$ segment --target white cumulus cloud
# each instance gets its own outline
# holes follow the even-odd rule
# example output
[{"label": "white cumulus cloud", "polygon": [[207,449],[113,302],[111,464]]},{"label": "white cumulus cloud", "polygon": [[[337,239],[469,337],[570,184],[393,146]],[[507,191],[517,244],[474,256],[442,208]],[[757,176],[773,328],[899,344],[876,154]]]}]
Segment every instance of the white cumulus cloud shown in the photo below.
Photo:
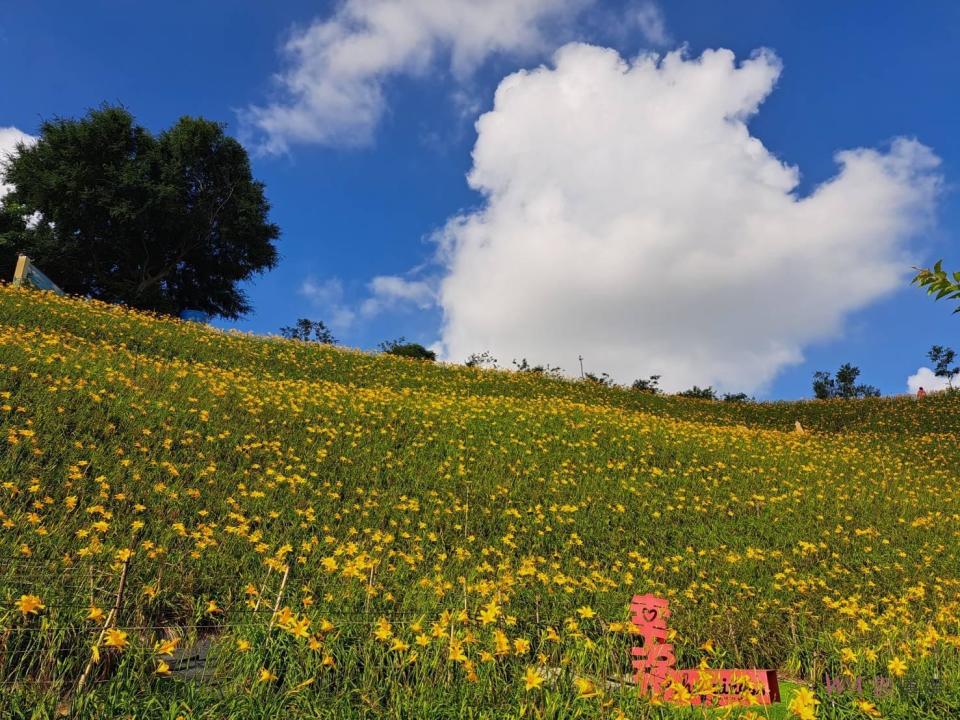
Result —
[{"label": "white cumulus cloud", "polygon": [[384,311],[406,306],[413,306],[419,309],[428,309],[435,304],[435,289],[430,282],[423,280],[410,280],[397,276],[376,276],[369,284],[370,296],[361,304],[360,309],[361,314],[366,317],[372,317]]},{"label": "white cumulus cloud", "polygon": [[329,278],[320,282],[312,277],[307,277],[302,283],[299,289],[299,294],[308,299],[313,306],[324,314],[323,320],[329,324],[332,329],[345,330],[352,326],[357,314],[345,303],[343,286],[339,278]]},{"label": "white cumulus cloud", "polygon": [[[18,143],[23,143],[30,145],[36,142],[37,138],[23,132],[15,127],[0,127],[0,178],[3,174],[3,165],[7,157],[15,150]],[[10,191],[13,187],[0,181],[0,199]]]},{"label": "white cumulus cloud", "polygon": [[838,173],[805,196],[798,195],[799,170],[780,161],[749,130],[747,122],[774,87],[782,67],[778,57],[764,50],[738,64],[732,52],[718,49],[690,59],[682,51],[623,60],[615,51],[574,43],[557,51],[552,66],[514,73],[500,82],[493,109],[479,119],[469,184],[485,197],[480,209],[451,219],[441,234],[440,254],[447,270],[438,295],[444,314],[442,341],[445,357],[458,361],[477,351],[576,369],[578,354],[584,354],[588,371],[608,371],[621,382],[659,372],[667,389],[712,384],[728,390],[759,391],[786,365],[800,361],[805,344],[838,334],[846,315],[898,287],[910,267],[909,240],[931,220],[939,183],[936,155],[916,140],[895,139],[885,151],[861,148],[837,152]]},{"label": "white cumulus cloud", "polygon": [[920,367],[916,373],[908,377],[907,382],[907,388],[909,393],[914,394],[922,387],[929,393],[947,389],[949,385],[946,378],[936,376],[931,368],[924,367]]},{"label": "white cumulus cloud", "polygon": [[631,9],[627,17],[628,23],[631,19],[640,30],[646,40],[652,45],[658,47],[665,46],[671,44],[671,38],[667,30],[665,18],[659,6],[650,0],[644,0]]},{"label": "white cumulus cloud", "polygon": [[276,76],[280,94],[273,103],[248,107],[241,115],[248,131],[253,130],[262,151],[283,153],[292,143],[359,144],[367,143],[386,107],[383,84],[390,76],[423,74],[436,65],[438,57],[449,58],[449,69],[457,78],[464,79],[486,58],[497,53],[529,54],[545,50],[544,30],[553,23],[570,21],[587,0],[344,0],[330,17],[318,20],[292,33],[282,49],[289,65]]}]

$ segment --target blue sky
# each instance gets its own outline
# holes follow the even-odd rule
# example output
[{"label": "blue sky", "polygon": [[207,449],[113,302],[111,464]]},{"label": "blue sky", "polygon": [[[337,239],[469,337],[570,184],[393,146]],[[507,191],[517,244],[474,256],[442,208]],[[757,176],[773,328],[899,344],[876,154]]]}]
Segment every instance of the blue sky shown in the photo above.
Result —
[{"label": "blue sky", "polygon": [[[443,317],[472,318],[478,311],[465,300],[438,301],[426,295],[455,273],[436,260],[437,244],[429,238],[464,211],[493,227],[494,211],[483,194],[468,186],[478,115],[492,109],[494,92],[505,77],[522,68],[554,67],[553,51],[574,39],[615,50],[627,60],[648,49],[665,53],[685,43],[689,59],[713,48],[729,48],[741,62],[759,48],[771,48],[783,66],[771,91],[747,126],[777,160],[800,169],[795,197],[802,198],[837,174],[836,151],[853,148],[887,148],[895,137],[916,138],[940,159],[933,221],[895,242],[922,262],[944,257],[949,267],[960,267],[960,200],[955,189],[960,176],[960,87],[956,73],[960,56],[960,5],[954,2],[714,2],[707,0],[644,2],[524,2],[543,8],[530,38],[497,39],[493,50],[478,53],[464,68],[451,63],[445,39],[427,59],[382,66],[373,81],[383,97],[364,138],[287,133],[282,152],[264,152],[263,133],[249,120],[251,108],[294,102],[277,87],[276,73],[290,72],[296,61],[282,52],[283,43],[305,29],[335,22],[345,5],[325,2],[127,3],[113,1],[8,3],[0,2],[0,125],[35,134],[42,118],[79,115],[102,101],[124,103],[145,126],[158,131],[186,113],[223,121],[251,147],[255,175],[265,182],[274,220],[282,229],[280,266],[248,285],[255,312],[234,326],[256,332],[272,332],[302,316],[337,321],[336,334],[346,344],[367,348],[400,334],[428,345],[442,340]],[[902,392],[932,343],[960,345],[960,320],[903,283],[876,292],[864,290],[864,301],[838,310],[839,329],[796,330],[802,362],[764,360],[756,372],[767,373],[754,390],[765,398],[807,397],[812,373],[850,360],[864,369],[863,379],[889,393]],[[448,348],[488,337],[518,357],[525,353],[511,338],[484,334],[484,323],[507,322],[550,294],[520,295],[511,317],[463,320]],[[670,377],[671,368],[629,363],[630,343],[617,360],[586,339],[582,351],[589,370],[650,371]],[[563,356],[537,358],[576,370],[576,346],[546,338],[542,346]],[[669,316],[678,298],[667,287],[654,309],[649,302],[636,311]],[[369,284],[376,277],[400,278],[403,291],[378,296]],[[726,377],[728,390],[750,381],[721,369],[704,380]],[[696,325],[702,317],[687,308],[668,324]],[[637,346],[658,344],[648,322]],[[697,362],[710,365],[716,346],[707,344]],[[745,305],[742,322],[766,332]],[[869,258],[862,253],[838,252],[838,262]],[[562,334],[576,337],[583,327],[573,321]],[[602,326],[606,319],[600,310],[588,322]],[[638,16],[661,20],[660,28],[637,20]],[[592,137],[584,153],[605,141]],[[455,40],[469,45],[469,28]],[[655,358],[674,358],[669,347]],[[626,288],[619,299],[637,300]],[[789,298],[777,297],[771,303],[789,305]],[[817,262],[833,263],[827,251]],[[356,30],[344,20],[338,30]],[[490,168],[502,167],[491,154]],[[742,312],[732,299],[730,313]],[[464,279],[463,291],[477,286]],[[701,376],[689,369],[682,378]]]}]

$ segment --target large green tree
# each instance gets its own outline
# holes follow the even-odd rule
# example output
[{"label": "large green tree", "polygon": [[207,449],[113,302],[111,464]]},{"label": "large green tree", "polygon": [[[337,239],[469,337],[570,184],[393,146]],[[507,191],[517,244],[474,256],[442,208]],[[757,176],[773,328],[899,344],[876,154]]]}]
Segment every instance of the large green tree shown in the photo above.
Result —
[{"label": "large green tree", "polygon": [[[6,218],[0,222],[0,273],[11,273],[17,253],[26,253],[65,291],[169,314],[191,309],[234,319],[252,309],[238,283],[276,265],[279,228],[268,220],[269,208],[262,183],[253,178],[245,149],[224,132],[224,125],[200,118],[182,117],[174,126],[156,135],[136,124],[132,115],[122,107],[104,106],[79,119],[56,119],[42,123],[39,140],[32,146],[21,145],[0,167],[0,173],[15,189],[3,200]],[[11,209],[31,221],[24,223],[11,219]]]}]

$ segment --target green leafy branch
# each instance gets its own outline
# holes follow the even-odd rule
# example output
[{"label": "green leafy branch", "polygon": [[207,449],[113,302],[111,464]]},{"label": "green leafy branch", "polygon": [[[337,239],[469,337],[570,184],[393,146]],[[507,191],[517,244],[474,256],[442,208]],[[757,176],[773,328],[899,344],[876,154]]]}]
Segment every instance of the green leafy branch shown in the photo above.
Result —
[{"label": "green leafy branch", "polygon": [[[942,269],[942,260],[940,260],[930,269],[926,268],[920,269],[915,267],[918,271],[912,282],[922,288],[926,288],[928,295],[936,295],[935,300],[946,298],[950,300],[960,300],[960,270],[950,274]],[[954,313],[960,313],[960,303],[954,311]]]}]

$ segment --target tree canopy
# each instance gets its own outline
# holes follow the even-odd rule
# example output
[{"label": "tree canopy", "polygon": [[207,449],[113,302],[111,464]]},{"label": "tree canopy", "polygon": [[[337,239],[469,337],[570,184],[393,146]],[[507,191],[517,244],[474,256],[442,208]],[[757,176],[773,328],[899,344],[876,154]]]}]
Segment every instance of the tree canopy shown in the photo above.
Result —
[{"label": "tree canopy", "polygon": [[0,167],[0,176],[15,189],[5,198],[0,220],[0,267],[11,273],[17,253],[27,253],[64,291],[173,315],[192,309],[229,318],[239,317],[252,309],[238,283],[276,265],[278,255],[274,244],[280,229],[271,222],[263,184],[252,177],[248,156],[241,144],[224,133],[224,125],[201,118],[185,117],[156,136],[137,123],[125,108],[105,105],[80,119],[55,119],[42,123],[39,140],[32,146],[21,144]]},{"label": "tree canopy", "polygon": [[956,356],[956,352],[951,348],[938,345],[933,345],[927,355],[934,364],[934,372],[935,376],[945,379],[949,388],[953,389],[953,380],[960,372],[960,366],[955,365]]},{"label": "tree canopy", "polygon": [[282,327],[279,334],[288,339],[299,340],[305,342],[317,342],[323,344],[335,344],[336,340],[332,333],[327,327],[323,321],[315,321],[305,318],[301,318],[296,321],[295,325]]},{"label": "tree canopy", "polygon": [[849,363],[844,363],[837,371],[835,377],[826,371],[818,371],[814,373],[813,384],[814,395],[818,399],[848,399],[870,397],[880,397],[880,390],[873,386],[865,384],[857,384],[856,381],[862,371]]}]

